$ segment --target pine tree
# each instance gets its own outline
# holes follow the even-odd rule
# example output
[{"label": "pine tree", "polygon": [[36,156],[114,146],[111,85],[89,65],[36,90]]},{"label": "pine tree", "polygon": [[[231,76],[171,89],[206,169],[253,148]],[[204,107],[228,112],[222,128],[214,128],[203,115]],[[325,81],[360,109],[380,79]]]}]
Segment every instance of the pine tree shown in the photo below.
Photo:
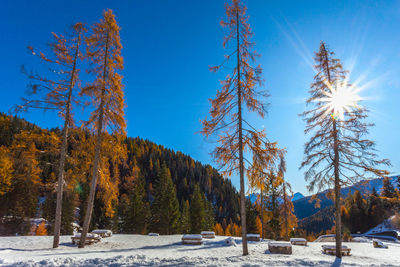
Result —
[{"label": "pine tree", "polygon": [[334,53],[329,51],[324,42],[321,42],[319,51],[315,58],[316,63],[315,68],[317,72],[310,90],[310,96],[307,100],[307,105],[314,106],[309,110],[305,111],[302,115],[307,124],[305,133],[313,133],[312,139],[305,144],[305,158],[301,165],[301,169],[309,165],[309,169],[305,172],[305,179],[310,182],[308,187],[311,192],[315,189],[320,190],[328,186],[334,185],[335,199],[336,247],[336,256],[341,259],[341,240],[340,191],[341,186],[344,182],[351,183],[365,177],[364,174],[370,173],[377,176],[385,176],[389,172],[377,169],[377,166],[390,164],[388,160],[378,160],[374,147],[374,142],[365,138],[371,124],[363,122],[367,115],[367,110],[358,105],[359,98],[354,92],[354,86],[348,83],[347,72],[343,70],[340,60],[334,58]]},{"label": "pine tree", "polygon": [[116,22],[115,17],[111,10],[106,10],[103,14],[103,19],[92,27],[92,35],[86,39],[88,49],[87,53],[91,66],[90,73],[94,74],[96,78],[92,85],[85,87],[81,92],[92,97],[95,109],[92,113],[88,123],[93,124],[96,132],[96,137],[95,152],[93,164],[93,171],[89,196],[79,247],[83,248],[85,244],[85,240],[89,229],[91,219],[100,164],[103,131],[109,129],[119,133],[125,135],[124,102],[123,93],[122,76],[118,74],[117,70],[123,70],[123,59],[121,55],[122,46],[120,41],[119,28]]},{"label": "pine tree", "polygon": [[172,181],[171,174],[165,163],[163,163],[159,172],[158,177],[158,183],[156,183],[154,200],[152,204],[152,228],[161,234],[175,234],[179,228],[179,220],[180,216],[179,207],[179,203],[176,197],[176,192]]},{"label": "pine tree", "polygon": [[150,212],[148,205],[145,201],[146,195],[143,178],[139,176],[136,180],[132,189],[130,193],[131,197],[130,204],[128,208],[126,220],[124,224],[124,232],[136,234],[143,234],[146,232],[147,224]]},{"label": "pine tree", "polygon": [[255,208],[249,199],[247,199],[246,202],[246,213],[247,219],[246,217],[247,227],[248,233],[256,233],[258,232],[257,223],[257,212]]},{"label": "pine tree", "polygon": [[191,199],[190,208],[191,233],[199,234],[204,230],[203,227],[205,226],[206,222],[206,214],[204,204],[205,204],[203,198],[202,194],[200,190],[200,187],[197,183],[194,188],[194,191]]},{"label": "pine tree", "polygon": [[375,197],[379,197],[378,193],[377,192],[375,186],[374,188],[373,186],[371,195]]},{"label": "pine tree", "polygon": [[390,180],[390,178],[386,177],[383,180],[383,184],[382,191],[381,195],[384,197],[390,198],[394,198],[396,196],[395,189],[395,188],[392,184]]},{"label": "pine tree", "polygon": [[206,199],[205,195],[203,195],[204,200],[205,216],[205,223],[203,227],[203,230],[210,231],[213,229],[215,222],[215,215],[213,206],[211,202]]},{"label": "pine tree", "polygon": [[212,71],[217,71],[228,64],[232,57],[235,61],[232,74],[227,76],[226,80],[222,82],[222,89],[217,92],[216,98],[211,100],[212,107],[210,111],[211,119],[202,121],[203,127],[202,133],[207,137],[213,134],[217,134],[218,145],[213,152],[213,156],[226,175],[230,175],[234,172],[238,172],[240,179],[240,214],[242,229],[242,239],[243,255],[248,255],[247,238],[245,200],[245,174],[246,170],[244,152],[246,150],[260,158],[268,158],[269,146],[265,140],[266,136],[265,131],[259,131],[245,120],[243,115],[246,108],[252,112],[256,112],[259,116],[264,117],[266,110],[266,106],[260,99],[267,97],[268,93],[256,91],[256,86],[262,84],[261,75],[262,70],[260,66],[254,68],[250,65],[258,55],[254,50],[254,42],[250,41],[253,34],[250,27],[246,13],[247,9],[239,0],[233,0],[231,5],[226,4],[226,13],[227,19],[221,22],[222,27],[227,27],[229,31],[228,35],[224,39],[223,46],[225,47],[231,40],[235,47],[235,50],[225,57],[225,61],[221,65],[211,68]]},{"label": "pine tree", "polygon": [[[53,58],[47,57],[44,53],[35,51],[32,47],[28,47],[34,55],[38,55],[42,62],[47,64],[51,64],[51,71],[46,77],[24,71],[28,76],[31,83],[29,84],[30,90],[29,94],[34,95],[38,99],[30,98],[23,98],[23,103],[15,107],[16,111],[25,111],[31,108],[37,108],[45,110],[55,110],[64,118],[64,125],[62,131],[62,140],[59,157],[57,197],[53,245],[53,249],[59,246],[60,229],[62,212],[63,186],[65,182],[65,165],[68,142],[68,134],[69,128],[72,124],[72,104],[78,100],[74,90],[79,81],[78,75],[79,71],[78,66],[78,59],[83,57],[80,51],[82,36],[86,30],[82,23],[76,23],[72,28],[68,38],[53,33],[54,41],[48,45],[54,54]],[[57,74],[54,80],[51,76]]]},{"label": "pine tree", "polygon": [[269,220],[267,224],[271,231],[271,238],[277,240],[280,236],[281,231],[280,220],[279,197],[280,195],[279,188],[282,182],[283,181],[272,172],[268,175],[268,179],[266,187],[267,195],[267,208],[269,211],[270,217],[269,215]]},{"label": "pine tree", "polygon": [[189,202],[187,199],[186,201],[182,200],[181,203],[181,214],[179,223],[180,227],[180,232],[184,234],[189,234],[191,229],[190,215],[190,211]]}]

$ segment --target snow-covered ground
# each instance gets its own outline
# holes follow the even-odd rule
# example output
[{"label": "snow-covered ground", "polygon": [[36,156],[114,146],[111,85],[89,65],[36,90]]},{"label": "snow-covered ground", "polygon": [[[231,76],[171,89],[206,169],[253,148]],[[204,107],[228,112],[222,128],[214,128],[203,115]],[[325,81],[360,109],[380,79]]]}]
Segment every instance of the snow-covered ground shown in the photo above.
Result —
[{"label": "snow-covered ground", "polygon": [[[52,236],[46,236],[0,237],[0,266],[137,266],[340,266],[340,261],[336,261],[334,256],[321,254],[321,246],[326,243],[309,242],[307,247],[299,246],[293,246],[293,255],[286,255],[268,254],[268,241],[254,242],[249,242],[250,256],[241,256],[241,238],[235,238],[237,247],[225,245],[225,237],[218,236],[214,239],[204,240],[204,244],[200,246],[190,245],[181,245],[181,235],[163,236],[124,235],[116,235],[104,239],[100,242],[80,249],[73,245],[69,236],[62,236],[60,247],[52,250]],[[389,243],[389,249],[374,249],[371,243],[367,242],[360,243],[346,243],[345,245],[351,248],[352,256],[343,257],[341,266],[400,266],[400,244]]]}]

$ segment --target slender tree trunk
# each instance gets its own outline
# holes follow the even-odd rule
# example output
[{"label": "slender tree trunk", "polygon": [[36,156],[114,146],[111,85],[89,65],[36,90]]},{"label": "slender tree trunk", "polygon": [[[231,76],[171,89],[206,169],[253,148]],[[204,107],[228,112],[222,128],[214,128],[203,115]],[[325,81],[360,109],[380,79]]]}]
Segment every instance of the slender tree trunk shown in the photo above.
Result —
[{"label": "slender tree trunk", "polygon": [[57,248],[59,245],[60,231],[61,227],[62,209],[63,190],[64,174],[64,170],[66,155],[68,140],[68,132],[69,128],[71,104],[72,90],[74,86],[74,80],[75,76],[76,68],[77,57],[79,53],[79,47],[81,39],[80,34],[78,35],[77,45],[74,57],[73,66],[69,87],[68,95],[66,105],[66,111],[64,125],[63,129],[62,144],[60,154],[60,159],[58,177],[58,183],[57,194],[56,209],[54,231],[53,248]]},{"label": "slender tree trunk", "polygon": [[261,234],[261,238],[264,239],[264,207],[263,190],[263,184],[261,187],[260,197],[261,201],[260,208],[261,206],[261,223],[262,229]]},{"label": "slender tree trunk", "polygon": [[86,237],[88,232],[92,214],[96,189],[98,175],[99,169],[100,157],[102,138],[103,119],[104,113],[105,92],[107,69],[107,63],[109,43],[109,37],[107,33],[105,53],[104,61],[103,78],[103,85],[101,96],[101,100],[99,110],[99,116],[97,126],[97,135],[96,140],[95,155],[93,169],[92,179],[87,208],[85,216],[83,228],[79,245],[79,248],[84,248],[85,244]]},{"label": "slender tree trunk", "polygon": [[240,67],[240,35],[239,30],[240,26],[239,19],[239,13],[237,9],[236,13],[237,25],[237,64],[238,86],[237,84],[238,90],[238,121],[239,143],[239,162],[240,184],[240,205],[241,215],[242,235],[242,239],[243,255],[248,255],[247,236],[246,217],[245,200],[244,168],[242,131],[242,118],[241,93],[242,95],[241,88],[241,83],[240,76],[241,72]]},{"label": "slender tree trunk", "polygon": [[287,204],[287,200],[286,189],[285,180],[283,180],[283,184],[284,202],[284,219],[285,235],[285,239],[288,240],[288,215]]},{"label": "slender tree trunk", "polygon": [[[341,248],[342,244],[341,227],[340,201],[340,189],[339,164],[339,153],[338,140],[336,120],[335,118],[332,118],[333,122],[333,128],[334,150],[334,172],[335,194],[335,212],[336,234],[335,238],[336,242],[336,257],[340,258],[342,257]],[[328,60],[328,55],[326,52],[325,57],[325,67],[326,69],[328,82],[331,87],[332,85]]]},{"label": "slender tree trunk", "polygon": [[337,134],[336,121],[337,120],[333,119],[333,126],[334,148],[334,167],[335,189],[335,210],[336,232],[336,257],[340,258],[342,257],[341,248],[342,243],[341,226],[340,202],[340,192],[341,188],[339,174],[339,156],[338,141]]}]

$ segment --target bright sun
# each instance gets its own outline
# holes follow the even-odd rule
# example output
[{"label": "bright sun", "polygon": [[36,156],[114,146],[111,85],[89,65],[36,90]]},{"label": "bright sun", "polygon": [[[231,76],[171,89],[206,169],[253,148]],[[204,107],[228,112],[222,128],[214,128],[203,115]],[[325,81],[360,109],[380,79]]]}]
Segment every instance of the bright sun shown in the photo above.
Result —
[{"label": "bright sun", "polygon": [[362,99],[358,94],[358,90],[353,86],[349,86],[346,84],[338,84],[331,86],[327,87],[331,90],[328,92],[324,92],[325,97],[319,99],[316,101],[325,103],[321,108],[326,111],[324,115],[331,115],[333,119],[343,119],[345,112],[350,112],[351,110],[359,108],[358,103]]}]

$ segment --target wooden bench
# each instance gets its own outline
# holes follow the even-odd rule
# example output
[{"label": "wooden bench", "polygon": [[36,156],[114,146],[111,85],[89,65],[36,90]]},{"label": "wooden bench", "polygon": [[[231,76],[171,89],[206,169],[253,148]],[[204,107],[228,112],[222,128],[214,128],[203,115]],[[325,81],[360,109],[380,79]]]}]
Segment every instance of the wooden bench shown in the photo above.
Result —
[{"label": "wooden bench", "polygon": [[157,233],[148,233],[148,236],[159,236],[159,234]]},{"label": "wooden bench", "polygon": [[[88,233],[86,237],[85,244],[89,244],[90,245],[97,242],[101,241],[101,237],[99,235],[91,233]],[[76,233],[75,235],[71,237],[72,243],[75,244],[79,244],[80,242],[81,237],[81,233]]]},{"label": "wooden bench", "polygon": [[292,245],[288,242],[269,242],[268,245],[268,250],[271,252],[269,253],[284,254],[292,254]]},{"label": "wooden bench", "polygon": [[202,231],[200,235],[203,237],[201,238],[206,238],[210,239],[215,238],[215,232],[211,231]]},{"label": "wooden bench", "polygon": [[307,246],[307,240],[303,238],[290,238],[290,243],[293,245],[298,245]]},{"label": "wooden bench", "polygon": [[101,229],[95,229],[97,230],[93,230],[91,233],[97,234],[101,236],[102,238],[106,237],[110,237],[112,236],[112,232],[111,230]]},{"label": "wooden bench", "polygon": [[196,245],[202,245],[203,242],[202,237],[201,235],[195,234],[185,234],[182,238],[182,244],[187,245],[185,244]]},{"label": "wooden bench", "polygon": [[259,242],[260,240],[260,235],[258,234],[247,234],[247,240],[250,241],[255,241]]},{"label": "wooden bench", "polygon": [[[322,245],[322,249],[323,253],[332,255],[336,255],[336,246],[334,245]],[[346,246],[342,246],[341,250],[341,254],[344,256],[350,256],[351,249]]]}]

